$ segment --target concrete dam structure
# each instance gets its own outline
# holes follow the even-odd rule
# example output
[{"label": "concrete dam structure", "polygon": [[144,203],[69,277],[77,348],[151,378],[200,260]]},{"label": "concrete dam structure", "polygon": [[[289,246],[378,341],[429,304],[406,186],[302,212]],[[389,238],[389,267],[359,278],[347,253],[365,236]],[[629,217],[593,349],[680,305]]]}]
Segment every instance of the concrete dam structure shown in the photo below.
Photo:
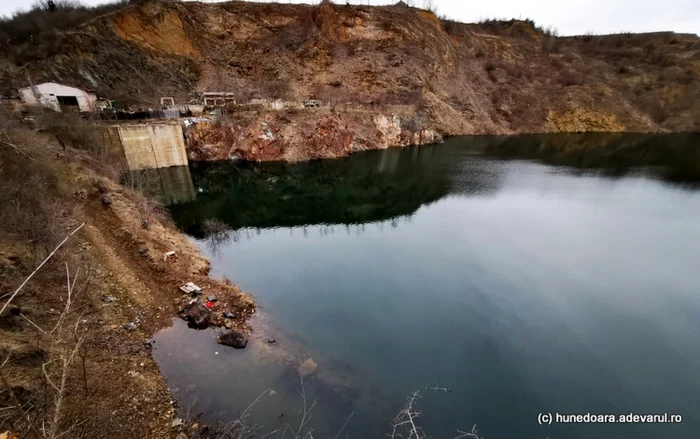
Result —
[{"label": "concrete dam structure", "polygon": [[187,166],[188,162],[186,153],[182,128],[179,123],[159,123],[157,124],[121,124],[104,127],[102,135],[106,146],[114,153],[123,157],[129,170],[165,168],[173,166]]}]

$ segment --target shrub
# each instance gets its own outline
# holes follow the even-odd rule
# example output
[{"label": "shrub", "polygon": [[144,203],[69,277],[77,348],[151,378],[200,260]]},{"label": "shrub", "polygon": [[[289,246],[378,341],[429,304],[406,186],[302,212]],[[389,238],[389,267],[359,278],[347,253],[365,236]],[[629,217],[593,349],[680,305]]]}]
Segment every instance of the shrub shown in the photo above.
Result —
[{"label": "shrub", "polygon": [[63,30],[73,28],[91,19],[103,14],[123,8],[129,3],[124,0],[93,7],[84,5],[74,0],[56,0],[56,8],[53,12],[49,10],[46,2],[42,1],[35,3],[30,10],[15,13],[12,17],[0,19],[0,39],[14,44],[24,42],[35,36],[55,30]]},{"label": "shrub", "polygon": [[455,36],[459,34],[459,23],[453,20],[446,19],[442,19],[442,21],[445,31],[449,34]]},{"label": "shrub", "polygon": [[549,58],[549,59],[551,66],[558,70],[562,69],[564,66],[564,65],[561,60],[557,57],[553,57],[555,56]]},{"label": "shrub", "polygon": [[153,219],[157,219],[164,223],[170,222],[170,216],[168,211],[163,204],[152,198],[159,192],[160,184],[160,179],[157,170],[151,169],[145,169],[143,170],[125,172],[122,176],[121,182],[123,186],[127,188],[130,197],[134,200],[137,207],[138,218],[142,228],[148,228]]},{"label": "shrub", "polygon": [[498,80],[498,78],[495,70],[489,70],[487,74],[488,78],[493,82],[497,82]]},{"label": "shrub", "polygon": [[557,53],[560,47],[560,43],[558,38],[554,36],[545,36],[542,42],[542,51],[546,53]]},{"label": "shrub", "polygon": [[99,130],[91,120],[87,119],[76,113],[59,113],[49,109],[38,109],[35,115],[36,125],[39,130],[53,134],[61,145],[65,148],[67,146],[92,153],[96,158],[102,158],[106,153],[106,149],[100,135]]},{"label": "shrub", "polygon": [[[45,258],[60,240],[63,229],[62,217],[68,206],[59,202],[55,194],[58,189],[58,182],[53,172],[43,161],[29,160],[24,146],[9,138],[0,142],[0,204],[0,229],[14,236],[17,242],[25,246],[36,262]],[[13,144],[18,149],[11,149],[1,143]]]},{"label": "shrub", "polygon": [[635,101],[636,106],[641,109],[644,113],[648,114],[653,121],[657,123],[663,123],[668,117],[668,113],[659,101],[655,99],[647,97],[641,97]]},{"label": "shrub", "polygon": [[497,107],[500,106],[503,101],[504,97],[503,92],[499,89],[495,89],[491,94],[491,101],[493,105]]},{"label": "shrub", "polygon": [[89,183],[92,188],[97,191],[98,194],[104,194],[108,192],[108,190],[107,186],[102,178],[96,177],[92,177],[94,178],[91,178]]},{"label": "shrub", "polygon": [[269,80],[260,85],[261,92],[263,96],[275,99],[281,99],[285,100],[291,98],[291,88],[288,80],[281,79],[275,80]]},{"label": "shrub", "polygon": [[484,69],[488,72],[490,72],[496,69],[497,67],[496,63],[492,60],[489,60],[484,63]]},{"label": "shrub", "polygon": [[563,71],[559,74],[558,81],[561,85],[566,86],[583,85],[583,80],[582,76],[575,72],[568,69]]}]

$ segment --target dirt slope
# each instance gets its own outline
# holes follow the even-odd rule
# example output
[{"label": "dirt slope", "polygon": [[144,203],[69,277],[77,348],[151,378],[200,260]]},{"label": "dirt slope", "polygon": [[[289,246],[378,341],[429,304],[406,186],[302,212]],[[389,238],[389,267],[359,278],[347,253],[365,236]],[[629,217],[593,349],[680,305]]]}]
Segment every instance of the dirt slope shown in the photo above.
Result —
[{"label": "dirt slope", "polygon": [[[151,205],[141,194],[119,185],[100,172],[108,165],[83,151],[61,148],[51,136],[13,127],[0,138],[1,203],[8,208],[0,212],[0,294],[3,306],[10,292],[14,291],[58,242],[79,225],[85,224],[37,273],[12,301],[10,311],[0,314],[0,375],[9,384],[0,383],[0,405],[12,408],[17,398],[30,420],[29,424],[16,410],[5,410],[0,420],[1,430],[21,433],[20,437],[32,437],[28,425],[56,427],[62,438],[173,438],[179,431],[171,426],[178,414],[158,367],[150,355],[150,338],[179,314],[181,303],[190,299],[178,287],[189,280],[204,288],[204,295],[215,294],[219,300],[212,314],[212,324],[224,323],[219,315],[227,309],[237,315],[228,324],[246,333],[251,330],[247,320],[254,311],[254,303],[235,286],[208,276],[210,265],[197,248],[162,215],[150,214],[147,228],[143,224],[145,208]],[[67,304],[66,270],[73,283],[72,308],[61,315]],[[64,391],[53,390],[48,379],[61,383],[62,369],[67,371]],[[58,410],[58,394],[63,395],[62,410]],[[79,345],[78,357],[69,353]],[[55,333],[61,321],[68,323]]]},{"label": "dirt slope", "polygon": [[[234,155],[263,160],[325,157],[363,149],[388,133],[375,120],[380,114],[389,117],[402,113],[399,132],[378,147],[423,142],[420,130],[427,129],[438,135],[576,131],[697,131],[700,124],[700,41],[696,35],[665,33],[554,38],[524,20],[470,24],[442,21],[429,12],[403,6],[374,7],[325,4],[318,6],[238,2],[210,4],[153,1],[132,5],[54,37],[41,52],[29,43],[26,51],[15,50],[2,65],[2,89],[26,85],[24,66],[34,81],[50,79],[94,88],[101,94],[156,106],[160,96],[174,96],[179,103],[193,101],[202,90],[233,91],[241,102],[253,97],[296,100],[315,98],[331,103],[332,110],[301,115],[257,112],[224,127],[224,132],[199,136],[225,138],[227,143],[202,143],[195,156],[218,158]],[[259,140],[264,121],[286,131],[271,149]],[[306,141],[310,123],[313,131],[331,131],[320,144],[334,143],[336,152],[319,152],[319,146]]]}]

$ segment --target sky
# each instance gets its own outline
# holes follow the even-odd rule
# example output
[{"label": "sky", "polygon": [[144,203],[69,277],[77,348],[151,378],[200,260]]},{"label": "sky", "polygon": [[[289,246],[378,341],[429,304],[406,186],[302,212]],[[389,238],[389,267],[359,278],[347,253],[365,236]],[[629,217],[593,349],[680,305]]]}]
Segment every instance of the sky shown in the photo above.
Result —
[{"label": "sky", "polygon": [[[551,26],[558,30],[560,35],[573,35],[589,33],[601,34],[628,32],[673,31],[678,32],[700,34],[700,0],[523,0],[432,0],[433,7],[437,7],[437,13],[459,21],[472,22],[485,18],[531,18],[539,25]],[[27,8],[34,2],[25,0],[0,0],[0,15],[8,15],[22,8]],[[398,0],[349,0],[353,4],[371,4],[375,5],[393,3]],[[110,2],[108,0],[82,0],[82,3],[91,5]],[[286,3],[318,2],[318,0],[277,0]],[[431,0],[408,0],[420,6]],[[336,3],[345,3],[346,0],[335,0]]]}]

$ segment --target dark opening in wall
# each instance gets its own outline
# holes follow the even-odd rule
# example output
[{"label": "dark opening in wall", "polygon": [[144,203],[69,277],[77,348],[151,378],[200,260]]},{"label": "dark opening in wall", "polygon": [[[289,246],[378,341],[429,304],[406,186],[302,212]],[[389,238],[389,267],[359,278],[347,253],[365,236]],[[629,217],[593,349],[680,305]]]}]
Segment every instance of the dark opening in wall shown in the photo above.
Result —
[{"label": "dark opening in wall", "polygon": [[79,106],[78,101],[76,96],[56,96],[56,97],[61,108],[66,110],[73,111],[79,111]]}]

